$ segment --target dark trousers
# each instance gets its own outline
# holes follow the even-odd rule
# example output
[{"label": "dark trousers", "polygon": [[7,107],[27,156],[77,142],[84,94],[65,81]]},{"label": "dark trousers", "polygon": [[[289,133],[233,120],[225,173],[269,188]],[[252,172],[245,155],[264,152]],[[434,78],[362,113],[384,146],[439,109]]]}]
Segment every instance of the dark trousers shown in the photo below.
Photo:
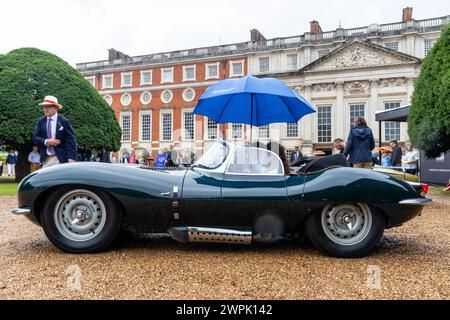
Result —
[{"label": "dark trousers", "polygon": [[418,170],[416,169],[405,169],[405,172],[411,174],[416,175],[416,174]]}]

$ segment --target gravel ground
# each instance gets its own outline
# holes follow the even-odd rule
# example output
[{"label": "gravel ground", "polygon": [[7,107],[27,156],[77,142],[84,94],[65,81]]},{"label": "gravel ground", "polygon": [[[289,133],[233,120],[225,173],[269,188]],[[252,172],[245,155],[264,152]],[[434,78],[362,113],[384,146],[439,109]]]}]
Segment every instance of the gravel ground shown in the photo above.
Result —
[{"label": "gravel ground", "polygon": [[[16,197],[0,197],[0,299],[446,299],[450,298],[450,278],[448,257],[450,246],[450,198],[439,194],[431,194],[435,201],[425,209],[422,215],[401,227],[386,231],[377,251],[369,257],[353,260],[331,258],[322,255],[309,245],[296,245],[289,243],[266,246],[249,247],[214,245],[185,245],[176,243],[166,236],[122,238],[110,252],[86,255],[66,254],[55,248],[46,238],[42,230],[22,217],[13,217],[9,210],[16,205]],[[70,266],[76,266],[80,269],[81,281],[79,289],[68,287],[75,267]],[[379,284],[371,270],[378,270],[382,273]],[[368,281],[373,288],[367,286]]]}]

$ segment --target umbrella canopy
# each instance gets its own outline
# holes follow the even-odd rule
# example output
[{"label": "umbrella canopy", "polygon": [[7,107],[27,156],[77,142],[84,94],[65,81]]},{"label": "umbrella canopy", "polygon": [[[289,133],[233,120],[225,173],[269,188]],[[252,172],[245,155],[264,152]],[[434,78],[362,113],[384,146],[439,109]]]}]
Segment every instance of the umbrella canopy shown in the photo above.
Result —
[{"label": "umbrella canopy", "polygon": [[249,124],[253,126],[260,126],[275,122],[295,123],[302,117],[307,114],[315,112],[314,108],[303,97],[280,80],[273,78],[265,78],[259,79],[252,76],[246,76],[238,79],[228,79],[220,81],[213,85],[201,96],[197,105],[194,111],[195,114],[200,114],[214,120],[218,123],[242,123]]}]

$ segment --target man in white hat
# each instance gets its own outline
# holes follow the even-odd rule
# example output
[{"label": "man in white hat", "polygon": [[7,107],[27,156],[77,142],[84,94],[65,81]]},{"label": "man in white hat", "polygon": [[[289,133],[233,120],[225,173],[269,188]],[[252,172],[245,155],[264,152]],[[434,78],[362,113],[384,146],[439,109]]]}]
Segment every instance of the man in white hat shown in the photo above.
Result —
[{"label": "man in white hat", "polygon": [[46,167],[62,163],[72,162],[76,162],[77,158],[77,143],[71,123],[68,119],[58,114],[58,110],[63,106],[59,104],[57,98],[53,96],[46,96],[43,101],[39,105],[43,106],[45,116],[38,120],[32,139],[34,143],[38,144],[40,147],[40,157],[44,167]]}]

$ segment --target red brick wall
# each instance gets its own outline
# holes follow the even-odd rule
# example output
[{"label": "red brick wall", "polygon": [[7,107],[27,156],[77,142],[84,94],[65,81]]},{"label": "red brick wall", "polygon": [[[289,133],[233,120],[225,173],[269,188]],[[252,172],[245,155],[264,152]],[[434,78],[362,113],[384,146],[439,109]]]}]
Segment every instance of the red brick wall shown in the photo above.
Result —
[{"label": "red brick wall", "polygon": [[[112,90],[121,90],[121,93],[110,94],[113,99],[112,107],[119,122],[120,120],[120,112],[125,111],[132,112],[132,122],[131,141],[139,141],[139,127],[140,123],[139,110],[152,110],[152,140],[157,142],[160,138],[160,109],[173,109],[173,130],[180,129],[182,125],[182,119],[181,108],[195,107],[199,98],[205,91],[208,86],[193,87],[196,93],[194,100],[191,102],[185,102],[182,97],[183,91],[194,83],[209,81],[213,83],[218,80],[214,79],[206,80],[205,75],[206,64],[219,62],[219,80],[224,78],[224,73],[222,60],[209,60],[211,61],[191,62],[186,62],[182,64],[160,66],[156,67],[129,68],[114,72],[113,89],[105,89],[105,91]],[[143,106],[140,100],[140,95],[145,91],[131,92],[132,100],[131,104],[126,107],[121,106],[120,97],[129,89],[133,89],[140,88],[140,70],[152,70],[152,85],[145,85],[143,87],[164,85],[169,87],[173,94],[173,98],[171,102],[167,104],[163,103],[160,97],[163,90],[149,91],[152,95],[152,99],[149,105]],[[161,68],[174,67],[174,83],[161,83]],[[183,82],[183,66],[190,66],[196,64],[196,80]],[[230,72],[229,61],[244,60],[244,76],[248,71],[248,62],[246,56],[227,58],[225,77],[228,78]],[[132,87],[128,88],[121,88],[121,73],[133,71],[132,82]],[[102,79],[101,74],[96,73],[96,89],[101,91]],[[196,137],[203,137],[204,129],[203,125],[196,125]],[[180,141],[181,137],[174,134],[173,141]],[[196,121],[203,121],[204,116],[196,116]],[[171,85],[180,85],[184,86],[181,88],[170,88]],[[221,125],[220,129],[224,134],[226,125]],[[94,74],[85,74],[86,77]],[[104,72],[104,74],[109,74],[112,72]],[[153,145],[153,147],[158,147],[158,145]]]}]

